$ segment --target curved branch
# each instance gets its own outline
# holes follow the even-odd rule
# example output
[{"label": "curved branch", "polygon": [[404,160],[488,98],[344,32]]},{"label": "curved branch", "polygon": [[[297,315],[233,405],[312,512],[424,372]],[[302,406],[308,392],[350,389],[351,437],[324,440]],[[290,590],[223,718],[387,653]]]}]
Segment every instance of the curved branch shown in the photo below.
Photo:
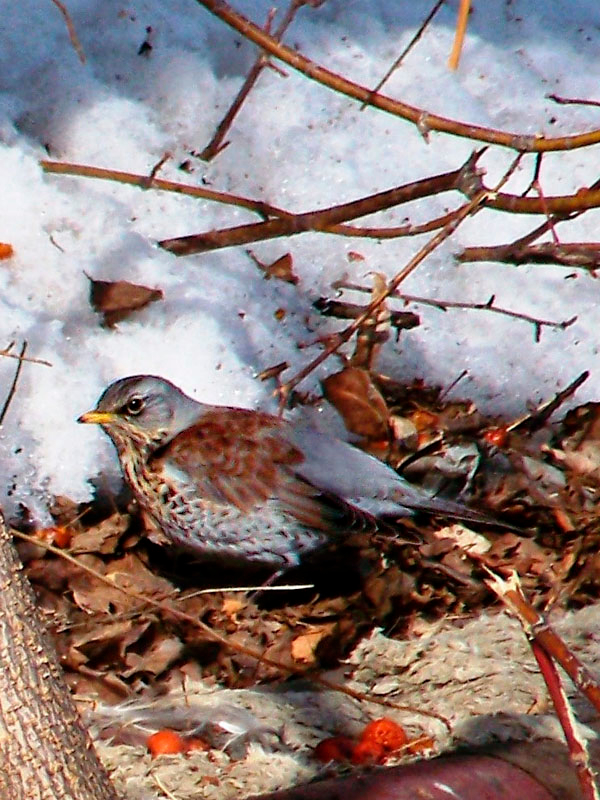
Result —
[{"label": "curved branch", "polygon": [[564,137],[546,138],[542,135],[522,135],[465,123],[439,116],[378,93],[347,79],[316,63],[278,41],[241,14],[235,11],[223,0],[195,0],[229,26],[270,54],[318,83],[359,101],[363,104],[374,107],[414,123],[425,136],[430,131],[437,131],[475,140],[501,145],[522,152],[541,152],[571,150],[600,142],[600,129]]}]

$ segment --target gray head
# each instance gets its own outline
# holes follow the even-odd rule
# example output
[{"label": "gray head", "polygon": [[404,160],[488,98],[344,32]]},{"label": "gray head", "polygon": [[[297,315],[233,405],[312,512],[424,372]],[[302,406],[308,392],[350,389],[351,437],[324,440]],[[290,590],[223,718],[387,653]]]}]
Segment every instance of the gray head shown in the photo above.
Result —
[{"label": "gray head", "polygon": [[119,451],[132,445],[144,449],[152,449],[165,443],[198,419],[205,407],[186,395],[177,387],[167,380],[156,376],[138,375],[117,380],[106,389],[99,399],[95,409],[84,414],[78,420],[79,422],[100,424],[113,441]]}]

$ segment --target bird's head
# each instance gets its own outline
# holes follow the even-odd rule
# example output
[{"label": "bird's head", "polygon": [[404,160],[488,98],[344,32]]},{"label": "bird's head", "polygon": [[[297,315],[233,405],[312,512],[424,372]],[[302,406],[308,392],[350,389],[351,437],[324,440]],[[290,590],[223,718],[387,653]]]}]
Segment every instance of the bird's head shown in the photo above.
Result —
[{"label": "bird's head", "polygon": [[127,377],[116,381],[109,386],[100,397],[95,408],[79,417],[78,422],[99,424],[112,439],[119,452],[132,446],[150,451],[172,439],[179,432],[195,422],[202,412],[203,406],[183,393],[179,388],[165,379],[154,376],[142,375]]}]

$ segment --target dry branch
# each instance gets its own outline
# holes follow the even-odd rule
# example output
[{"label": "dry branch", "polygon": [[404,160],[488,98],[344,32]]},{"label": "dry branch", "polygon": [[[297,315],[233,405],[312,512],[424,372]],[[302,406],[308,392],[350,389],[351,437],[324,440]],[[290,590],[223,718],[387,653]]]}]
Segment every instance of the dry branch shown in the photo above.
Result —
[{"label": "dry branch", "polygon": [[278,42],[253,22],[234,10],[223,0],[195,0],[229,26],[270,54],[315,81],[361,102],[407,120],[415,124],[424,135],[431,131],[439,131],[465,138],[501,145],[522,152],[544,152],[570,150],[588,146],[600,142],[600,129],[570,136],[546,138],[543,134],[532,135],[522,135],[465,123],[443,117],[374,92],[368,88],[355,83],[312,61],[300,53]]},{"label": "dry branch", "polygon": [[522,247],[515,247],[511,245],[505,245],[486,247],[467,247],[455,256],[460,263],[487,261],[493,261],[517,265],[530,264],[552,264],[560,266],[584,268],[592,272],[600,268],[600,242],[560,243],[552,242]]}]

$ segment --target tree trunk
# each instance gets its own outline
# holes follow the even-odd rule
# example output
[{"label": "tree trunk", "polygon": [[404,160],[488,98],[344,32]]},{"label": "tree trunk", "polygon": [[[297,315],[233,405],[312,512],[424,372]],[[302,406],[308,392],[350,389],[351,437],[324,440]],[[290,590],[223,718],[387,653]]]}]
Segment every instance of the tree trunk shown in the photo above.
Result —
[{"label": "tree trunk", "polygon": [[0,513],[0,798],[10,800],[117,800],[117,796],[81,722],[64,680],[54,648],[36,608],[34,594],[22,570],[22,566]]}]

